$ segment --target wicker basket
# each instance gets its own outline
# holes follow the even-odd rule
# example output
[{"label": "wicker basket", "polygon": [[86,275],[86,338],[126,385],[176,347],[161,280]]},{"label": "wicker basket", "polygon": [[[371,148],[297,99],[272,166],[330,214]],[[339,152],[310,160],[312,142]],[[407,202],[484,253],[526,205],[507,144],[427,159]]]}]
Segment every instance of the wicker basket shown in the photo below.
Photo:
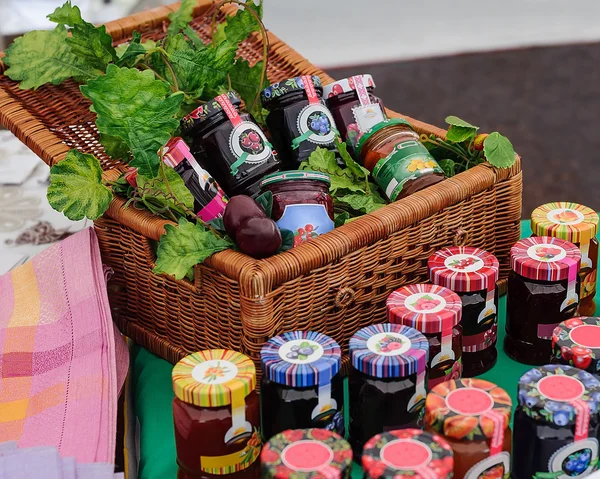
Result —
[{"label": "wicker basket", "polygon": [[[261,346],[269,337],[291,330],[317,330],[335,338],[347,353],[348,338],[359,328],[385,320],[385,301],[390,292],[405,284],[427,281],[427,259],[436,249],[453,244],[470,244],[495,253],[501,264],[501,279],[507,276],[509,248],[519,239],[522,184],[521,168],[519,159],[511,169],[498,170],[484,164],[394,203],[289,251],[264,260],[257,260],[230,250],[216,254],[195,268],[194,282],[151,273],[155,260],[154,243],[164,232],[165,221],[147,212],[125,207],[123,199],[114,199],[106,215],[95,223],[104,262],[115,270],[109,288],[113,318],[124,333],[159,356],[173,363],[187,353],[202,349],[223,347],[243,351],[257,362]],[[107,178],[116,178],[124,165],[107,157],[99,141],[89,104],[73,81],[59,86],[45,86],[35,91],[24,91],[5,76],[0,75],[0,120],[50,166],[61,160],[71,147],[100,157]],[[270,46],[269,79],[275,81],[302,74],[317,74],[326,84],[333,80],[269,32]],[[134,15],[108,24],[107,29],[116,42],[127,41],[136,29],[146,38],[158,39],[164,34],[163,22],[176,5]],[[196,10],[195,28],[208,40],[210,0],[203,0]],[[252,62],[260,59],[262,46],[258,35],[242,45],[243,56]],[[444,136],[445,131],[410,118],[417,132]]]}]

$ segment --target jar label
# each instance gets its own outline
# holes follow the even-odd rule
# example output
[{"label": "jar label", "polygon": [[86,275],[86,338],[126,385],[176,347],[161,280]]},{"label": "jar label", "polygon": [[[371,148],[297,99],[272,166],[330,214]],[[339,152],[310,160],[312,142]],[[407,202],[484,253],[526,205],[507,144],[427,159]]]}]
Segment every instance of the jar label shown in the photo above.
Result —
[{"label": "jar label", "polygon": [[552,338],[553,333],[554,329],[561,323],[554,323],[550,324],[538,324],[537,329],[537,335],[538,339],[551,340]]},{"label": "jar label", "polygon": [[239,434],[236,438],[236,441],[231,443],[239,443],[244,446],[240,450],[230,454],[221,456],[200,456],[200,469],[207,473],[217,475],[226,475],[241,471],[251,466],[259,457],[262,445],[259,431],[255,429],[249,434],[245,434],[245,438]]},{"label": "jar label", "polygon": [[595,438],[588,438],[581,441],[571,443],[564,446],[553,453],[548,462],[548,472],[539,472],[534,475],[534,479],[552,478],[553,479],[570,479],[574,477],[582,477],[586,476],[597,469],[598,461],[598,440]]},{"label": "jar label", "polygon": [[373,170],[373,176],[378,184],[384,191],[386,195],[391,201],[395,201],[402,191],[404,184],[410,180],[416,179],[422,176],[434,173],[443,173],[437,162],[424,146],[418,140],[407,140],[396,145],[393,151],[384,158],[378,161]]},{"label": "jar label", "polygon": [[553,244],[536,244],[529,247],[527,251],[528,256],[533,259],[537,261],[546,262],[554,262],[559,261],[565,258],[567,254],[565,250],[560,246]]},{"label": "jar label", "polygon": [[547,215],[548,220],[555,224],[562,225],[575,225],[580,223],[584,221],[585,217],[581,212],[573,209],[563,208],[555,209],[548,212]]},{"label": "jar label", "polygon": [[445,401],[448,408],[452,411],[460,415],[473,416],[482,416],[491,411],[494,406],[494,399],[489,393],[481,389],[473,387],[463,387],[452,391],[446,396]]},{"label": "jar label", "polygon": [[[363,106],[355,106],[352,111],[358,129],[361,134],[372,128],[372,127],[386,119],[386,117],[380,105],[378,103],[374,104],[370,104]],[[355,139],[354,145],[358,142],[359,137]]]},{"label": "jar label", "polygon": [[317,342],[306,339],[294,339],[283,344],[278,350],[280,358],[288,363],[297,364],[308,364],[316,361],[322,357],[324,353],[323,347]]},{"label": "jar label", "polygon": [[446,300],[439,294],[422,292],[420,293],[416,293],[409,296],[405,299],[405,306],[411,311],[419,313],[437,313],[443,310],[446,306]]},{"label": "jar label", "polygon": [[225,360],[211,359],[196,365],[192,371],[192,377],[198,382],[204,384],[216,385],[228,382],[235,378],[238,373],[238,368],[234,363]]},{"label": "jar label", "polygon": [[585,388],[581,381],[573,377],[564,375],[551,375],[544,377],[538,381],[536,386],[540,394],[553,401],[568,402],[579,399],[585,392]]},{"label": "jar label", "polygon": [[411,348],[411,342],[409,338],[401,334],[393,332],[383,332],[371,336],[367,342],[367,348],[376,354],[383,356],[394,356],[406,353]]},{"label": "jar label", "polygon": [[469,353],[482,351],[494,346],[496,344],[497,336],[497,324],[495,321],[487,331],[473,335],[463,336],[463,346],[462,350]]},{"label": "jar label", "polygon": [[484,263],[481,258],[470,254],[458,254],[447,257],[443,263],[449,270],[460,273],[476,272],[484,267]]},{"label": "jar label", "polygon": [[295,205],[286,205],[282,216],[276,223],[279,228],[289,230],[294,233],[294,246],[297,246],[318,236],[334,229],[334,223],[328,215],[325,205],[319,204],[297,204]]},{"label": "jar label", "polygon": [[313,440],[301,440],[288,445],[283,450],[281,454],[281,459],[284,465],[293,471],[300,472],[311,472],[318,471],[327,467],[331,464],[334,458],[334,451],[325,443]]},{"label": "jar label", "polygon": [[[426,467],[429,469],[429,465],[432,459],[432,451],[425,443],[411,439],[397,439],[385,444],[381,450],[380,455],[381,461],[386,465],[391,468],[399,470],[413,470],[417,472]],[[424,477],[431,477],[431,475],[421,474]],[[427,471],[433,474],[433,470]],[[436,477],[434,473],[432,477]]]},{"label": "jar label", "polygon": [[571,329],[569,333],[569,338],[577,345],[588,348],[596,349],[600,349],[600,325],[592,325],[582,324]]},{"label": "jar label", "polygon": [[292,141],[292,149],[297,149],[303,141],[308,141],[318,145],[327,145],[332,143],[337,132],[333,118],[327,108],[320,102],[313,104],[309,104],[301,110],[297,118],[296,125],[300,135]]},{"label": "jar label", "polygon": [[229,145],[231,152],[237,160],[231,165],[230,170],[231,174],[235,176],[241,171],[243,172],[255,167],[256,165],[264,163],[273,155],[272,146],[268,141],[261,129],[257,125],[250,121],[243,121],[233,128],[229,140]]},{"label": "jar label", "polygon": [[465,474],[464,479],[484,479],[491,478],[506,479],[510,478],[510,454],[507,452],[502,452],[496,455],[488,457],[477,463]]}]

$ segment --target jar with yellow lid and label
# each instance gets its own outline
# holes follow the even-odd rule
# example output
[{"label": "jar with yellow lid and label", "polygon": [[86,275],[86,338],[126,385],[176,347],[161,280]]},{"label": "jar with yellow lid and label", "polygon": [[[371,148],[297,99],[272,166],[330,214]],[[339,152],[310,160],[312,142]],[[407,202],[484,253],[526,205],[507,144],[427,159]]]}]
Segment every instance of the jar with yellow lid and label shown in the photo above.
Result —
[{"label": "jar with yellow lid and label", "polygon": [[205,479],[226,476],[237,479],[256,479],[260,476],[259,458],[261,447],[259,398],[256,390],[256,371],[254,363],[247,356],[234,351],[218,349],[203,351],[187,356],[176,364],[172,372],[172,379],[175,396],[173,403],[173,413],[178,469],[178,479]]}]

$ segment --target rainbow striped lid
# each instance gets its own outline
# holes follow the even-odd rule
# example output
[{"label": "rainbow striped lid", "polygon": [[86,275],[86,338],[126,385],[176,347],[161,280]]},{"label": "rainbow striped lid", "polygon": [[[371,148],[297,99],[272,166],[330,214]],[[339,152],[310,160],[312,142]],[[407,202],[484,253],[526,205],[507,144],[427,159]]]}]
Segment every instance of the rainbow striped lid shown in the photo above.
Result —
[{"label": "rainbow striped lid", "polygon": [[581,255],[579,248],[567,241],[556,238],[544,236],[536,236],[523,239],[518,242],[511,248],[510,255],[511,268],[518,274],[529,279],[544,281],[558,281],[567,279],[570,281],[575,278],[580,267]]},{"label": "rainbow striped lid", "polygon": [[262,370],[266,378],[276,383],[292,387],[308,387],[328,384],[339,371],[341,364],[341,349],[337,342],[325,334],[309,331],[294,331],[281,334],[267,341],[261,351]]},{"label": "rainbow striped lid", "polygon": [[402,378],[423,372],[426,368],[429,352],[429,342],[420,332],[413,328],[398,324],[384,323],[369,326],[361,329],[351,337],[349,344],[350,357],[353,367],[363,373],[376,378]]},{"label": "rainbow striped lid", "polygon": [[534,210],[531,217],[531,228],[534,234],[538,236],[549,236],[580,244],[587,244],[597,235],[599,218],[597,213],[590,208],[577,203],[565,202],[553,202],[540,206]]},{"label": "rainbow striped lid", "polygon": [[197,352],[182,359],[175,365],[172,371],[173,390],[177,398],[189,404],[204,407],[216,407],[230,405],[239,406],[256,387],[256,370],[253,361],[248,357],[238,352],[222,349],[215,349]]}]

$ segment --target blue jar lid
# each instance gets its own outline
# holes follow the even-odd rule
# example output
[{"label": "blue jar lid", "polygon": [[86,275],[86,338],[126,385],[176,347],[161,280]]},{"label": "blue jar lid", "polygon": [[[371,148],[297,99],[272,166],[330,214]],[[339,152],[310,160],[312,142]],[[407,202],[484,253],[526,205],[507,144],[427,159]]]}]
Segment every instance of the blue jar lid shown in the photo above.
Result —
[{"label": "blue jar lid", "polygon": [[429,353],[429,343],[425,336],[414,328],[398,324],[384,323],[369,326],[361,329],[350,339],[349,347],[352,364],[354,368],[363,373],[376,378],[402,378],[425,371],[427,365]]},{"label": "blue jar lid", "polygon": [[268,379],[279,384],[291,387],[308,387],[328,384],[339,371],[341,364],[341,349],[337,342],[322,333],[307,331],[292,331],[275,337],[266,342],[260,353],[263,373]]}]

